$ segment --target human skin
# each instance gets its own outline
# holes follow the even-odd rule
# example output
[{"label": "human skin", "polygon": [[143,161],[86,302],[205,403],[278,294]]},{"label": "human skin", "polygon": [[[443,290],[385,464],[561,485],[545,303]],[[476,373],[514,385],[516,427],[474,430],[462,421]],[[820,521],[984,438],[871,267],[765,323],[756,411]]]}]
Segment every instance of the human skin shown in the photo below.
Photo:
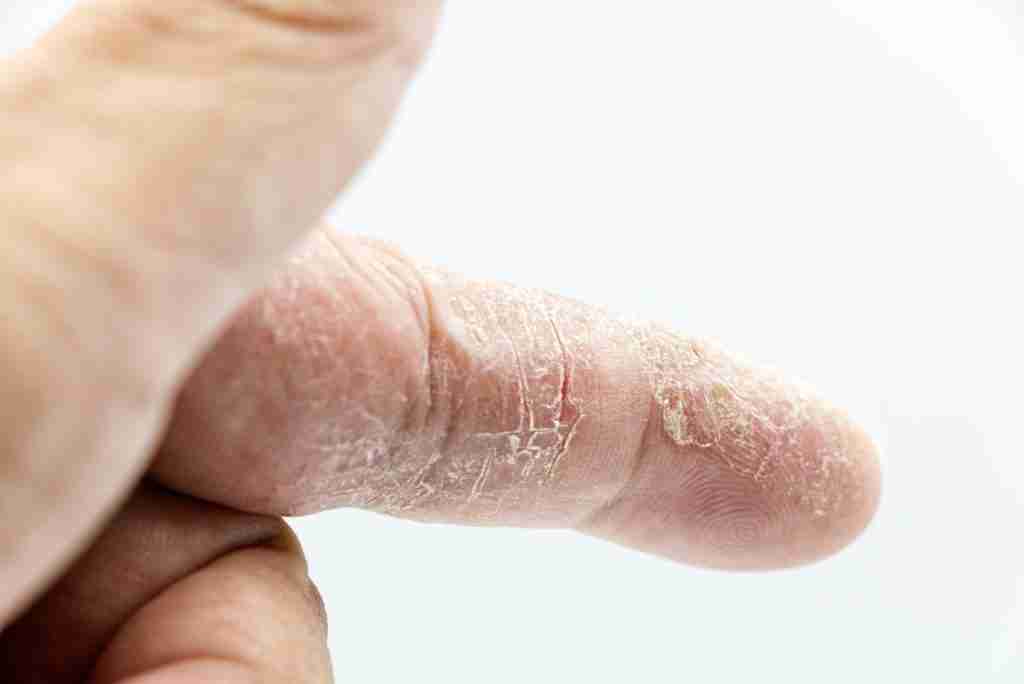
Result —
[{"label": "human skin", "polygon": [[423,521],[572,528],[687,563],[726,569],[768,569],[808,563],[841,549],[865,527],[877,507],[880,481],[876,452],[864,432],[807,390],[736,358],[709,342],[551,295],[502,284],[474,282],[417,263],[393,247],[312,227],[376,147],[430,41],[441,2],[404,0],[93,0],[83,3],[48,36],[4,65],[0,82],[0,240],[0,371],[4,373],[0,451],[0,665],[8,681],[170,684],[180,682],[330,681],[322,612],[296,540],[277,516],[349,505]]}]

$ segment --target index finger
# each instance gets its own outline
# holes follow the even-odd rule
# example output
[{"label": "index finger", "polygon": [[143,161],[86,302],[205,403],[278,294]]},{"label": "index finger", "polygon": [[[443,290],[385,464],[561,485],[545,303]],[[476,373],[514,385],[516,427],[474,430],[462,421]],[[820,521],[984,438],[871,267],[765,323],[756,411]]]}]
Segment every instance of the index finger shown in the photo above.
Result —
[{"label": "index finger", "polygon": [[182,394],[157,472],[168,485],[218,502],[258,512],[304,513],[337,506],[358,506],[413,519],[473,524],[573,527],[686,562],[725,568],[770,568],[805,563],[840,549],[864,528],[877,506],[880,480],[876,450],[862,430],[804,388],[744,362],[713,345],[556,296],[497,283],[480,283],[416,265],[389,246],[323,233],[246,310],[203,363]]}]

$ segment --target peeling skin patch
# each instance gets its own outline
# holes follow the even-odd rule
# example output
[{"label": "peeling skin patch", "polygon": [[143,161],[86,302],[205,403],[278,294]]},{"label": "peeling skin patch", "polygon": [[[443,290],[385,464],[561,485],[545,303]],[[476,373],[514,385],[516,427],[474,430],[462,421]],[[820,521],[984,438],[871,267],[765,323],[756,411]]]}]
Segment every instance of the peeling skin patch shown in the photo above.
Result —
[{"label": "peeling skin patch", "polygon": [[[234,489],[252,492],[247,507],[303,514],[343,504],[421,520],[554,526],[576,525],[617,506],[622,515],[642,515],[648,525],[654,509],[669,526],[686,514],[716,530],[715,538],[748,538],[769,523],[779,535],[821,518],[821,529],[862,508],[865,445],[844,416],[818,401],[810,391],[741,361],[710,344],[539,291],[468,280],[436,269],[415,269],[377,249],[370,258],[347,256],[328,244],[309,255],[261,301],[206,373],[206,391],[185,396],[194,426],[205,427],[211,414],[228,416],[204,441],[219,448],[217,463],[233,463]],[[263,340],[255,355],[248,352],[254,339]]]},{"label": "peeling skin patch", "polygon": [[[601,413],[593,385],[584,394],[576,386],[578,374],[595,375],[595,340],[618,350],[643,372],[664,433],[685,457],[706,461],[711,469],[723,467],[759,488],[784,517],[825,518],[844,507],[857,492],[858,467],[846,442],[849,429],[844,417],[817,401],[808,390],[743,362],[705,342],[683,337],[652,324],[630,322],[608,313],[537,291],[467,281],[440,271],[428,271],[427,279],[434,301],[434,338],[423,360],[421,385],[429,388],[429,414],[406,434],[366,431],[371,422],[360,418],[361,431],[331,436],[318,466],[292,480],[320,509],[327,500],[407,517],[447,519],[454,513],[483,523],[513,512],[541,524],[565,519],[560,511],[592,509],[606,502],[607,490],[561,489],[559,476],[584,422]],[[353,424],[342,415],[337,423]]]},{"label": "peeling skin patch", "polygon": [[642,359],[665,435],[687,453],[719,463],[781,500],[785,510],[823,519],[845,505],[844,497],[859,489],[849,486],[856,476],[856,465],[846,440],[850,430],[845,417],[815,399],[805,387],[783,381],[767,370],[756,368],[704,342],[686,338],[645,323],[631,326],[634,343]]},{"label": "peeling skin patch", "polygon": [[[294,488],[309,493],[313,511],[325,501],[338,501],[384,513],[428,519],[437,511],[442,519],[455,512],[482,523],[513,510],[542,524],[561,520],[565,500],[580,494],[559,489],[561,469],[588,414],[577,396],[576,374],[589,364],[589,342],[580,318],[581,306],[538,291],[465,281],[451,274],[430,270],[425,275],[432,300],[431,341],[423,359],[420,401],[428,405],[421,424],[411,425],[403,435],[387,431],[366,435],[370,421],[359,419],[363,431],[334,435],[328,440],[331,458],[319,459],[319,465],[291,480]],[[350,424],[342,415],[336,423]]]},{"label": "peeling skin patch", "polygon": [[570,448],[584,414],[575,397],[573,385],[574,361],[562,332],[562,313],[555,298],[536,291],[514,288],[448,287],[451,277],[435,275],[437,290],[449,293],[448,308],[448,330],[465,330],[465,336],[449,340],[448,358],[456,355],[468,361],[464,364],[432,363],[434,374],[463,370],[457,377],[445,376],[436,387],[450,387],[453,380],[462,388],[446,397],[449,402],[455,395],[472,402],[471,410],[458,409],[452,412],[456,417],[471,416],[474,426],[450,425],[445,454],[433,460],[430,470],[420,474],[410,498],[416,507],[438,496],[465,497],[465,506],[492,508],[496,513],[509,504],[518,507],[537,498],[540,490],[552,487],[561,461]]}]

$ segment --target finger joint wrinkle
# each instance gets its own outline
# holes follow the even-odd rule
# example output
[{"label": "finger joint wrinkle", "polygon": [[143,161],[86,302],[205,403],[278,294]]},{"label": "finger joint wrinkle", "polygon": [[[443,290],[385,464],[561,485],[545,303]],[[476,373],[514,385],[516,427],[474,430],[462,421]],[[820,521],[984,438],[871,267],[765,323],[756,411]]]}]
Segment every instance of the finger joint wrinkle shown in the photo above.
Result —
[{"label": "finger joint wrinkle", "polygon": [[568,452],[585,416],[574,392],[574,358],[559,326],[557,311],[544,295],[526,290],[498,292],[459,282],[445,275],[429,282],[436,305],[432,325],[438,332],[430,354],[429,373],[432,412],[427,422],[438,435],[432,453],[419,455],[419,468],[402,497],[403,510],[441,504],[495,514],[513,502],[526,506],[554,484],[559,466]]}]

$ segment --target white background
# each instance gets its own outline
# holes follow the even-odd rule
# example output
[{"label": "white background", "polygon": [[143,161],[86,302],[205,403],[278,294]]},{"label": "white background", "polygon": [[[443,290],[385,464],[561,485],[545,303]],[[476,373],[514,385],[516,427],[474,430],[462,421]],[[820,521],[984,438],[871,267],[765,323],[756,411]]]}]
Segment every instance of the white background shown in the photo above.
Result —
[{"label": "white background", "polygon": [[[882,512],[867,536],[838,558],[809,569],[765,576],[721,575],[678,566],[571,534],[420,527],[347,511],[298,522],[330,611],[338,680],[357,682],[1018,682],[1024,679],[1024,467],[1021,443],[1021,230],[1024,224],[1024,11],[1015,0],[722,0],[715,2],[452,1],[434,53],[386,148],[335,211],[339,226],[395,240],[413,254],[466,272],[539,286],[713,337],[808,380],[871,427],[885,451],[885,494]],[[69,4],[63,0],[8,0],[0,10],[0,38],[8,49],[24,43]]]}]

